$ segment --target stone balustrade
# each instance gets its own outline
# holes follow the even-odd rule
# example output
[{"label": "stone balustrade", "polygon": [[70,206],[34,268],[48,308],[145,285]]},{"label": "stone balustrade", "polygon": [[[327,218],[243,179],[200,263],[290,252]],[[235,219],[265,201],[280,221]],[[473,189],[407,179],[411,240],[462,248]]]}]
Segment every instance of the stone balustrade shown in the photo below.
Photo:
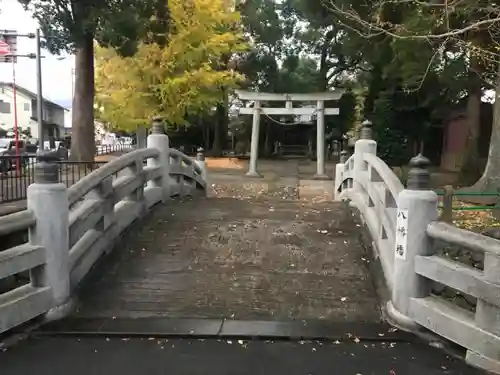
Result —
[{"label": "stone balustrade", "polygon": [[[349,200],[354,207],[358,209],[365,224],[371,235],[376,258],[380,259],[390,297],[386,310],[388,320],[401,328],[416,332],[431,332],[457,344],[466,349],[466,361],[472,365],[500,374],[500,241],[438,221],[438,197],[430,186],[429,160],[419,154],[411,160],[407,186],[403,186],[395,174],[376,154],[376,143],[372,138],[371,123],[364,122],[360,139],[356,142],[354,155],[350,156],[342,150],[340,163],[336,167],[335,187],[337,200]],[[448,245],[464,247],[468,250],[484,254],[484,267],[477,269],[462,263],[458,260],[443,256],[435,249],[438,242]],[[478,300],[474,311],[467,310],[447,299],[432,293],[432,287],[435,282]]]},{"label": "stone balustrade", "polygon": [[0,217],[0,237],[25,230],[29,230],[29,240],[25,243],[0,252],[0,280],[25,272],[29,272],[29,281],[23,285],[14,287],[0,294],[0,333],[39,316],[49,320],[61,318],[71,312],[74,306],[72,299],[74,290],[100,257],[112,250],[117,239],[132,223],[148,213],[157,204],[161,204],[176,196],[206,195],[206,183],[207,173],[203,149],[199,149],[195,160],[170,147],[168,136],[163,133],[163,125],[160,118],[155,118],[146,148],[132,151],[111,161],[83,178],[69,188],[59,182],[59,169],[49,155],[40,155],[35,172],[35,183],[29,186],[27,194],[27,210]]}]

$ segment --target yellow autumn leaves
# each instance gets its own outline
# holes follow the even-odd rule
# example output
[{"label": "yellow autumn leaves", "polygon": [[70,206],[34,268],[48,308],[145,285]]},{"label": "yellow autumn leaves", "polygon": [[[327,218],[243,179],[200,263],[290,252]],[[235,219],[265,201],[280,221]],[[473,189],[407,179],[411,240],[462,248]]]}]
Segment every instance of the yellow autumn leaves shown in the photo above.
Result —
[{"label": "yellow autumn leaves", "polygon": [[153,115],[162,115],[169,123],[182,124],[187,113],[193,114],[209,109],[222,99],[224,89],[235,87],[243,80],[243,76],[228,68],[226,63],[232,54],[243,51],[247,48],[239,24],[239,14],[233,10],[233,4],[227,0],[169,0],[171,23],[167,46],[144,42],[139,45],[137,52],[133,57],[120,57],[112,49],[98,48],[96,52],[96,100],[99,111],[98,118],[124,130],[133,130],[139,125],[146,125]]}]

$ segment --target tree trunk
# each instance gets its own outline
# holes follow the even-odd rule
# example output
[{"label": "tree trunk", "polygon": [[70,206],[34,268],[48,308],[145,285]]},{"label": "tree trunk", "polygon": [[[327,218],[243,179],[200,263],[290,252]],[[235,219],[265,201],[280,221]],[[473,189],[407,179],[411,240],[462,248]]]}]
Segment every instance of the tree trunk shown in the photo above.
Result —
[{"label": "tree trunk", "polygon": [[328,53],[328,49],[330,42],[330,40],[326,39],[321,48],[320,60],[319,73],[319,87],[320,91],[327,91],[328,85],[328,66],[327,61]]},{"label": "tree trunk", "polygon": [[[229,105],[228,100],[227,89],[223,87],[220,87],[222,97],[222,101],[216,106],[216,112],[214,128],[213,150],[214,156],[222,156],[223,147],[225,147],[227,138],[229,122],[228,119],[228,109]],[[227,69],[232,54],[227,54],[221,57],[221,65],[217,68],[221,70]]]},{"label": "tree trunk", "polygon": [[77,161],[93,161],[95,153],[94,114],[94,58],[93,35],[88,33],[84,39],[82,45],[76,48],[75,59],[75,71],[76,75],[75,82],[75,89],[72,110],[72,131],[71,154],[71,159]]},{"label": "tree trunk", "polygon": [[206,153],[209,149],[210,147],[210,126],[211,125],[207,124],[203,126],[203,128],[204,146]]},{"label": "tree trunk", "polygon": [[264,142],[264,152],[263,154],[267,157],[269,157],[271,154],[270,135],[271,125],[269,122],[266,125],[265,139]]},{"label": "tree trunk", "polygon": [[499,70],[497,80],[497,84],[495,92],[495,96],[493,120],[487,163],[485,169],[479,181],[470,188],[470,190],[479,191],[496,191],[500,186],[500,63],[499,66]]},{"label": "tree trunk", "polygon": [[212,147],[212,152],[214,156],[219,156],[222,154],[221,139],[221,129],[220,129],[222,125],[221,123],[220,114],[222,111],[222,104],[218,104],[216,108],[216,114],[214,124],[213,142]]},{"label": "tree trunk", "polygon": [[213,145],[213,150],[214,156],[221,156],[223,148],[227,137],[228,127],[228,123],[227,108],[228,102],[226,97],[223,102],[217,105],[216,110],[215,123]]},{"label": "tree trunk", "polygon": [[198,128],[201,128],[203,141],[203,147],[206,153],[209,149],[210,145],[210,128],[209,126],[210,122],[205,120],[205,119],[200,116],[198,116],[197,120],[197,124]]},{"label": "tree trunk", "polygon": [[472,65],[471,70],[469,73],[469,79],[468,98],[466,111],[468,130],[467,148],[466,148],[464,161],[461,168],[461,181],[466,184],[471,184],[478,180],[481,173],[480,168],[478,148],[478,142],[480,134],[481,122],[481,100],[482,94],[481,79],[478,75],[480,71],[481,67],[477,58],[472,58],[471,65]]}]

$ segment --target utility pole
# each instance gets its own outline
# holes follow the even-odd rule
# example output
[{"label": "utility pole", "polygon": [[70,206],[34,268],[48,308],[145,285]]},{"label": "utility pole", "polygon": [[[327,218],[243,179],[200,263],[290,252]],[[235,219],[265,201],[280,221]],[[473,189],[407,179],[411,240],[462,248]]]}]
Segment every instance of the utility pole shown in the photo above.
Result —
[{"label": "utility pole", "polygon": [[43,104],[42,81],[41,54],[40,29],[37,29],[35,34],[36,44],[36,66],[37,88],[37,118],[39,138],[39,151],[40,153],[44,150],[43,113]]},{"label": "utility pole", "polygon": [[16,56],[17,48],[17,37],[9,34],[3,34],[0,38],[0,54],[1,62],[12,63],[12,87],[14,118],[14,135],[15,139],[16,171],[19,176],[20,170],[19,147],[19,132],[17,112],[17,94],[16,73],[15,69],[17,60]]},{"label": "utility pole", "polygon": [[12,90],[13,94],[14,116],[14,127],[15,139],[16,161],[16,171],[19,176],[20,173],[19,147],[19,128],[18,123],[17,100],[17,93],[16,72],[15,67],[16,61],[15,57],[12,60]]},{"label": "utility pole", "polygon": [[[43,151],[43,99],[42,88],[41,65],[41,60],[42,58],[41,53],[40,30],[37,28],[36,33],[20,34],[13,30],[0,30],[0,39],[6,42],[10,47],[10,53],[8,54],[0,55],[0,62],[11,62],[15,63],[19,57],[24,57],[36,60],[37,90],[37,118],[38,130],[39,146],[38,150],[39,152]],[[17,53],[17,37],[23,37],[36,40],[36,53],[20,54]]]}]

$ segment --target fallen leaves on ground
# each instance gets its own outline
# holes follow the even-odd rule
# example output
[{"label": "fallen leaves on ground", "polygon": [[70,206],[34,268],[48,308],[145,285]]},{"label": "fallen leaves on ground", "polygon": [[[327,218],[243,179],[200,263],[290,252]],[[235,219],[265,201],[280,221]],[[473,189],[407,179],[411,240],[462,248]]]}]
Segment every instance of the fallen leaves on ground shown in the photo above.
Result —
[{"label": "fallen leaves on ground", "polygon": [[227,158],[207,157],[205,160],[208,168],[219,169],[244,169],[246,165],[245,161],[237,158]]},{"label": "fallen leaves on ground", "polygon": [[[453,210],[453,224],[460,228],[468,230],[480,232],[485,229],[491,227],[500,227],[500,216],[496,218],[493,210],[477,209],[479,210]],[[462,202],[455,198],[453,202],[453,207],[472,207],[478,205]],[[441,213],[440,209],[439,216]]]}]

